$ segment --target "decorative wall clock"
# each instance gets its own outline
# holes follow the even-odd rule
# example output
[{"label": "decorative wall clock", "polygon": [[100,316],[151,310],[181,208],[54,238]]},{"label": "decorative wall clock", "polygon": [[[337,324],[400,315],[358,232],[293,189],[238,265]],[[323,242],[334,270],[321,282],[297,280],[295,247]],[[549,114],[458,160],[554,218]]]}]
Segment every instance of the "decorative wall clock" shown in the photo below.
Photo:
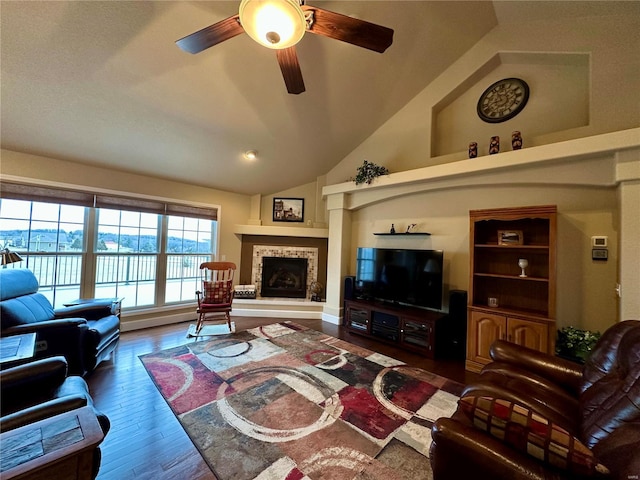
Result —
[{"label": "decorative wall clock", "polygon": [[506,121],[514,117],[524,109],[529,97],[529,86],[524,80],[516,78],[505,78],[494,83],[485,90],[478,100],[477,109],[478,116],[484,121],[490,123],[498,123]]}]

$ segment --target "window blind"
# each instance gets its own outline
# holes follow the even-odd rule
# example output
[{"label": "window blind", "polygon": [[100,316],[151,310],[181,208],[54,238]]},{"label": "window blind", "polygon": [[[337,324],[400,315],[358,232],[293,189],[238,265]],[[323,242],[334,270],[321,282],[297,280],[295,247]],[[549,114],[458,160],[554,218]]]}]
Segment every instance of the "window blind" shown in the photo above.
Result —
[{"label": "window blind", "polygon": [[184,204],[165,202],[135,197],[95,194],[83,191],[23,184],[1,181],[0,186],[0,198],[53,203],[58,203],[100,208],[135,211],[165,215],[171,215],[205,219],[210,220],[217,220],[218,209],[214,207],[200,207]]},{"label": "window blind", "polygon": [[181,216],[186,217],[199,218],[213,220],[217,220],[217,208],[208,208],[191,206],[187,205],[173,204],[167,204],[167,215]]},{"label": "window blind", "polygon": [[30,185],[5,182],[0,182],[0,198],[52,203],[61,203],[89,207],[93,206],[94,200],[94,195],[86,192],[46,187]]}]

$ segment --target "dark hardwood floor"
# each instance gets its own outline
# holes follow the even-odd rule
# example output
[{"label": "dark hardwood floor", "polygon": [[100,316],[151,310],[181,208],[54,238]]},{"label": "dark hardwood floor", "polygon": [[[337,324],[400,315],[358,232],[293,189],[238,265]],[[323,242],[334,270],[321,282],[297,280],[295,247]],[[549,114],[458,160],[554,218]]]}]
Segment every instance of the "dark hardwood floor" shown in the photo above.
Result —
[{"label": "dark hardwood floor", "polygon": [[[102,445],[102,460],[98,480],[142,479],[165,480],[173,479],[210,480],[216,479],[188,437],[149,377],[137,356],[181,345],[195,340],[186,338],[189,322],[123,333],[113,359],[104,362],[86,378],[97,408],[104,412],[111,420],[111,428]],[[349,333],[341,327],[318,320],[295,319],[293,321],[405,362],[409,365],[422,368],[462,383],[467,383],[475,378],[476,374],[465,371],[463,361],[431,361],[419,355],[379,342]],[[242,317],[233,316],[238,331],[276,322],[274,318]]]}]

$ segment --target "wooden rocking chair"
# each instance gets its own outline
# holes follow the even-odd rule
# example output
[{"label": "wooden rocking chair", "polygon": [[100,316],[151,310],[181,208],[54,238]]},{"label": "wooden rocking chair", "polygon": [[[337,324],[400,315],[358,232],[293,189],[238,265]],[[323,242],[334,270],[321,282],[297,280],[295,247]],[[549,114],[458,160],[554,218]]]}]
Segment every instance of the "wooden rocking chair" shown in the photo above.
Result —
[{"label": "wooden rocking chair", "polygon": [[230,313],[232,309],[232,304],[234,292],[233,287],[233,281],[236,265],[232,262],[205,262],[200,265],[201,276],[202,280],[202,290],[196,292],[198,307],[197,311],[198,315],[196,327],[196,335],[199,334],[206,318],[215,315],[219,316],[224,315],[231,332],[231,326]]}]

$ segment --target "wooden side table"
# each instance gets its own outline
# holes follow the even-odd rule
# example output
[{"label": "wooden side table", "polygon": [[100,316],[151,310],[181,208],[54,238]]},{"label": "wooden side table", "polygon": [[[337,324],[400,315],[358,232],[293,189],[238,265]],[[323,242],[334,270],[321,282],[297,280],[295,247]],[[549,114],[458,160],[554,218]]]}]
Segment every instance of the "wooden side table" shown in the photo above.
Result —
[{"label": "wooden side table", "polygon": [[78,409],[49,418],[0,434],[0,443],[2,447],[0,454],[0,475],[1,479],[40,480],[50,479],[63,480],[89,480],[93,477],[94,465],[94,451],[103,439],[104,435],[93,410],[89,406]]},{"label": "wooden side table", "polygon": [[12,335],[4,337],[0,337],[0,363],[4,369],[21,363],[33,357],[35,351],[36,333],[28,333],[26,334]]}]

